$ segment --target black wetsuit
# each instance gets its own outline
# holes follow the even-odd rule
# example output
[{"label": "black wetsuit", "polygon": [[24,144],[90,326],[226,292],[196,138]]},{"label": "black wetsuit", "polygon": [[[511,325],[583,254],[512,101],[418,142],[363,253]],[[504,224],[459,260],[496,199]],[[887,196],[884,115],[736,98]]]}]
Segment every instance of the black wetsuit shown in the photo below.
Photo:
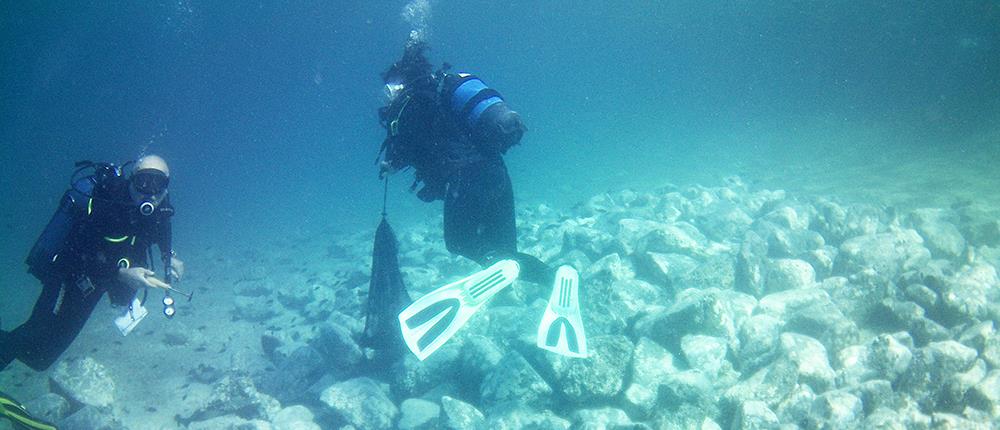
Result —
[{"label": "black wetsuit", "polygon": [[42,282],[42,291],[28,320],[10,332],[0,331],[0,371],[16,358],[35,370],[48,369],[76,338],[102,296],[107,292],[112,302],[117,305],[128,305],[135,291],[116,280],[119,267],[148,267],[148,254],[151,245],[155,244],[167,259],[171,249],[171,217],[174,211],[168,201],[162,202],[151,216],[142,216],[129,200],[126,180],[116,177],[98,183],[94,176],[80,179],[64,196],[59,208],[31,251],[27,260],[29,271]]},{"label": "black wetsuit", "polygon": [[[380,113],[389,131],[384,148],[386,161],[394,170],[412,166],[415,170],[414,189],[422,185],[417,194],[424,201],[444,200],[444,234],[447,250],[485,265],[507,258],[516,259],[521,266],[520,278],[531,282],[547,284],[552,282],[554,271],[535,257],[518,252],[513,189],[503,158],[505,151],[520,140],[520,129],[513,142],[498,143],[492,136],[461,126],[443,101],[447,96],[439,93],[448,86],[440,81],[448,76],[419,80],[424,85],[409,89]],[[482,113],[480,121],[487,122],[510,110],[501,101]]]}]

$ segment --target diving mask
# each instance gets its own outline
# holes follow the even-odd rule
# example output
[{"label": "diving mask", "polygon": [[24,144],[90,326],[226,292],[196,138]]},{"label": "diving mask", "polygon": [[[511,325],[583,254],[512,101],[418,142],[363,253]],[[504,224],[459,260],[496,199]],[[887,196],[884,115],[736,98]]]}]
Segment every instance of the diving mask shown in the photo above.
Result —
[{"label": "diving mask", "polygon": [[169,179],[163,172],[155,169],[146,169],[135,172],[130,179],[129,192],[132,199],[138,206],[140,214],[147,216],[151,215],[166,196]]},{"label": "diving mask", "polygon": [[139,171],[132,175],[131,180],[131,185],[140,193],[148,195],[152,195],[159,194],[165,191],[169,182],[169,178],[162,172],[154,169],[148,169]]}]

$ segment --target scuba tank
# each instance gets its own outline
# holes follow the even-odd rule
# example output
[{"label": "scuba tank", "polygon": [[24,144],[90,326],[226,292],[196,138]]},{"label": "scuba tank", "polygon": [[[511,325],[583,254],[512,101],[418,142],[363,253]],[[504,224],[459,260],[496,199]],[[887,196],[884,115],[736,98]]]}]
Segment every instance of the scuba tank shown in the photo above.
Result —
[{"label": "scuba tank", "polygon": [[468,130],[473,129],[484,112],[493,105],[504,101],[500,93],[487,86],[481,79],[474,75],[465,73],[445,74],[443,78],[441,97],[442,101],[446,105],[456,121]]},{"label": "scuba tank", "polygon": [[[98,163],[87,161],[80,161],[75,164],[76,169],[70,177],[70,188],[64,194],[56,211],[30,251],[26,261],[30,272],[40,279],[54,272],[61,264],[59,257],[67,244],[67,240],[76,221],[82,216],[88,216],[92,213],[94,195],[106,194],[112,182],[121,178],[122,167],[107,163]],[[93,171],[88,175],[82,175],[89,170]]]},{"label": "scuba tank", "polygon": [[440,97],[456,124],[470,137],[472,141],[483,150],[504,153],[512,146],[519,143],[525,129],[519,115],[508,107],[500,93],[489,87],[477,76],[465,73],[443,74]]}]

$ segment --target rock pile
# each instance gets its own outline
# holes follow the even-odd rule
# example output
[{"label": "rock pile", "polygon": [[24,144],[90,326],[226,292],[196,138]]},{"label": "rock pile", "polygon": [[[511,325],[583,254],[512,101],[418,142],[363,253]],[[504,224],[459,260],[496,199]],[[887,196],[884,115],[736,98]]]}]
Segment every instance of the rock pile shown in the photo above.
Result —
[{"label": "rock pile", "polygon": [[[234,284],[233,318],[273,327],[261,337],[261,348],[273,366],[250,376],[208,368],[190,374],[193,382],[214,384],[211,404],[178,419],[190,428],[516,429],[759,428],[982,428],[1000,425],[1000,278],[1000,225],[972,206],[901,211],[869,204],[845,206],[824,198],[800,199],[781,191],[752,191],[736,177],[719,187],[666,187],[650,192],[621,191],[596,196],[565,213],[542,206],[520,210],[521,249],[549,261],[575,265],[583,275],[580,298],[592,353],[588,359],[568,359],[535,348],[534,334],[549,288],[520,282],[499,295],[445,346],[422,363],[409,354],[386,374],[365,369],[365,350],[358,345],[369,270],[355,263],[369,258],[369,238],[361,234],[342,239],[327,257],[333,270],[295,273],[285,279],[252,274]],[[475,266],[446,252],[435,224],[401,232],[401,260],[414,298],[455,277],[476,270]],[[101,404],[78,405],[79,397],[99,401],[71,378],[61,378],[59,399],[38,399],[39,407],[56,415],[101,410]],[[94,384],[105,384],[98,371],[89,371]]]}]

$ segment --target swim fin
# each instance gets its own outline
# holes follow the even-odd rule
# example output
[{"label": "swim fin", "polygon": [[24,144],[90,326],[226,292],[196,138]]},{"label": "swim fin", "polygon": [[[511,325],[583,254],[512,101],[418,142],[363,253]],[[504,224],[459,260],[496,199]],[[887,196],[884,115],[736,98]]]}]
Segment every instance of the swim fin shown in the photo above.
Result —
[{"label": "swim fin", "polygon": [[56,430],[57,428],[53,425],[33,417],[28,413],[25,407],[11,397],[0,391],[0,417],[8,419],[17,430]]},{"label": "swim fin", "polygon": [[445,343],[494,295],[514,282],[520,271],[520,265],[514,260],[502,260],[485,269],[470,276],[439,288],[419,298],[399,314],[399,321],[405,343],[422,362]]},{"label": "swim fin", "polygon": [[558,268],[552,293],[538,329],[536,345],[540,348],[566,356],[580,358],[588,357],[587,343],[579,305],[579,276],[576,270],[570,266],[565,265]]}]

